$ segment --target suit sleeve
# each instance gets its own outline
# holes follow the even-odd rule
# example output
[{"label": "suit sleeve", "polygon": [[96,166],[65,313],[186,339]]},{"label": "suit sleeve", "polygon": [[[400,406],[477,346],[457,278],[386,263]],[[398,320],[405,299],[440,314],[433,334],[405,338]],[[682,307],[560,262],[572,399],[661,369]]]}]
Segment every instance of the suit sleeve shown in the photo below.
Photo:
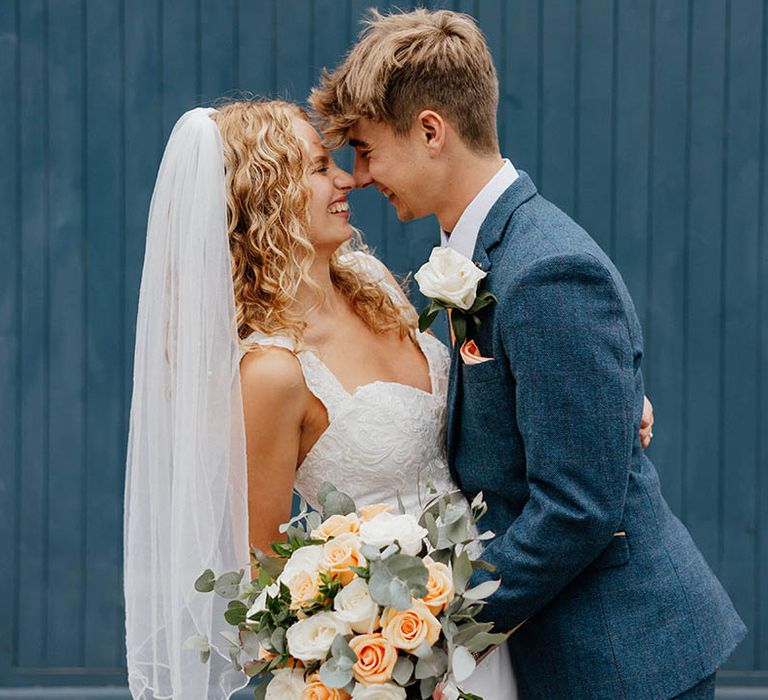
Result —
[{"label": "suit sleeve", "polygon": [[633,420],[634,360],[625,309],[609,271],[593,256],[580,255],[542,259],[524,270],[499,302],[497,318],[501,325],[502,341],[515,383],[517,425],[524,443],[529,497],[520,516],[488,545],[482,558],[497,566],[497,573],[476,572],[472,585],[500,576],[502,583],[480,616],[494,621],[499,629],[508,631],[537,612],[573,579],[607,546],[622,520],[634,434]]}]

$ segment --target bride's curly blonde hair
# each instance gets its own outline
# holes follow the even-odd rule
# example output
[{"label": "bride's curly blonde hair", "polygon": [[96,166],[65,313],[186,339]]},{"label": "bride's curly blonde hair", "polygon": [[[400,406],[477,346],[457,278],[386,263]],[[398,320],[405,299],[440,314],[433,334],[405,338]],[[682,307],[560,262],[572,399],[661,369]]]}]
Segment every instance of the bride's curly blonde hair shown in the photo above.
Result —
[{"label": "bride's curly blonde hair", "polygon": [[[238,334],[241,341],[255,331],[269,335],[287,334],[300,346],[307,323],[304,316],[291,310],[300,285],[305,284],[316,292],[318,306],[322,301],[322,292],[309,274],[316,252],[309,236],[311,189],[308,178],[310,163],[303,141],[296,135],[292,122],[295,117],[307,119],[307,114],[297,106],[288,102],[244,100],[220,105],[212,116],[222,135],[226,173],[228,232],[232,260]],[[357,236],[355,242],[344,244],[333,254],[330,265],[331,280],[370,329],[379,334],[397,329],[401,338],[411,334],[415,323],[414,313],[394,303],[389,294],[350,261],[343,261],[343,254],[365,249]]]}]

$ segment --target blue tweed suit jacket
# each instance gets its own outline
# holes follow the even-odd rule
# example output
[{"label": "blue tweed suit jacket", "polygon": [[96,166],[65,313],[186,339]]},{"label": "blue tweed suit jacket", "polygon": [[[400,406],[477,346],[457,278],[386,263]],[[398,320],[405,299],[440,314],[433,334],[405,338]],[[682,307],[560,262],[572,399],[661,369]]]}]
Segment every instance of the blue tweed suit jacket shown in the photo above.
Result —
[{"label": "blue tweed suit jacket", "polygon": [[632,300],[616,267],[588,234],[539,194],[529,177],[523,172],[495,204],[481,228],[473,260],[489,273],[483,284],[499,301],[484,311],[483,324],[475,338],[481,354],[493,360],[466,366],[454,350],[448,396],[448,451],[453,476],[470,498],[482,489],[490,509],[482,524],[496,533],[482,557],[497,566],[497,573],[476,572],[472,584],[500,576],[503,583],[483,613],[505,631],[525,621],[509,640],[522,700],[539,698],[572,700],[672,698],[715,671],[747,632],[726,593],[662,496],[656,470],[641,448],[638,433],[643,408],[642,333]]}]

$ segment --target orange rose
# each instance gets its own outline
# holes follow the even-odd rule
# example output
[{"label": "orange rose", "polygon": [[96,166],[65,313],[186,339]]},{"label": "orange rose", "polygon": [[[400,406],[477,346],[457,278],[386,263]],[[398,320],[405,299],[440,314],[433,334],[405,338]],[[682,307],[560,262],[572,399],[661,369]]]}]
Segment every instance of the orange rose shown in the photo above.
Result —
[{"label": "orange rose", "polygon": [[286,582],[291,594],[291,609],[296,610],[314,603],[319,593],[319,577],[304,571],[297,573]]},{"label": "orange rose", "polygon": [[353,668],[354,677],[365,686],[385,682],[391,680],[394,667],[398,659],[397,651],[381,633],[374,633],[356,636],[348,644],[357,655],[358,659]]},{"label": "orange rose", "polygon": [[359,550],[360,541],[354,534],[346,533],[327,541],[324,546],[323,556],[320,567],[335,576],[346,586],[356,575],[350,570],[350,566],[360,566],[364,563],[364,559]]},{"label": "orange rose", "polygon": [[372,519],[378,514],[392,510],[392,506],[384,503],[379,503],[361,507],[359,510],[360,512],[360,519],[363,521],[368,521]]},{"label": "orange rose", "polygon": [[312,531],[311,535],[313,539],[327,540],[332,537],[336,537],[346,533],[358,534],[360,521],[355,513],[351,513],[347,515],[342,515],[336,514],[331,516],[320,525],[320,527]]},{"label": "orange rose", "polygon": [[443,611],[453,600],[455,596],[455,589],[451,572],[448,566],[442,563],[436,562],[427,557],[423,560],[429,572],[429,579],[427,585],[428,594],[423,600],[434,616],[437,615]]},{"label": "orange rose", "polygon": [[415,599],[410,609],[406,611],[401,611],[391,607],[385,609],[381,619],[382,633],[394,647],[408,651],[413,651],[425,640],[430,647],[435,645],[439,637],[441,630],[440,624],[424,602]]},{"label": "orange rose", "polygon": [[301,693],[301,700],[347,700],[351,697],[342,689],[330,689],[325,686],[320,679],[319,673],[313,673],[306,680],[307,683]]}]

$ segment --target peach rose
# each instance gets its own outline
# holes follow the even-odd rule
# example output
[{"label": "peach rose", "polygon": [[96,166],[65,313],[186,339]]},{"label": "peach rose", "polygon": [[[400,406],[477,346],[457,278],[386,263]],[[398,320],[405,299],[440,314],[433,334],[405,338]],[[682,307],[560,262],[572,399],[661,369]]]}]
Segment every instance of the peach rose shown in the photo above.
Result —
[{"label": "peach rose", "polygon": [[312,673],[306,680],[306,684],[301,693],[301,700],[346,700],[350,697],[348,693],[342,689],[335,689],[327,688],[322,682],[318,673]]},{"label": "peach rose", "polygon": [[369,521],[377,515],[384,512],[388,512],[393,509],[391,505],[384,503],[379,503],[361,507],[359,510],[360,514],[360,519],[363,521]]},{"label": "peach rose", "polygon": [[334,537],[347,533],[358,534],[360,522],[356,514],[351,513],[347,515],[342,515],[336,514],[331,516],[320,525],[320,527],[312,531],[311,535],[313,539],[327,540]]},{"label": "peach rose", "polygon": [[427,585],[428,594],[423,600],[429,609],[435,616],[442,612],[453,600],[455,596],[455,589],[451,572],[448,566],[439,562],[435,562],[428,557],[423,560],[429,572],[429,579]]},{"label": "peach rose", "polygon": [[359,566],[364,565],[365,561],[359,550],[360,542],[358,537],[350,533],[346,533],[327,541],[324,546],[323,557],[320,564],[321,568],[335,576],[345,585],[351,582],[355,575],[350,569],[351,566]]},{"label": "peach rose", "polygon": [[397,652],[393,645],[380,633],[374,633],[356,636],[348,644],[357,655],[358,659],[353,668],[353,674],[358,681],[366,686],[389,681],[392,677],[393,670],[398,658]]},{"label": "peach rose", "polygon": [[291,609],[296,610],[305,607],[314,603],[319,593],[319,586],[320,582],[318,576],[305,571],[300,571],[293,576],[286,582],[291,594]]},{"label": "peach rose", "polygon": [[435,645],[439,637],[441,630],[440,624],[428,607],[423,601],[414,599],[411,607],[406,611],[400,611],[395,608],[391,607],[385,609],[381,619],[382,633],[394,647],[407,651],[414,651],[424,640],[430,647]]}]

